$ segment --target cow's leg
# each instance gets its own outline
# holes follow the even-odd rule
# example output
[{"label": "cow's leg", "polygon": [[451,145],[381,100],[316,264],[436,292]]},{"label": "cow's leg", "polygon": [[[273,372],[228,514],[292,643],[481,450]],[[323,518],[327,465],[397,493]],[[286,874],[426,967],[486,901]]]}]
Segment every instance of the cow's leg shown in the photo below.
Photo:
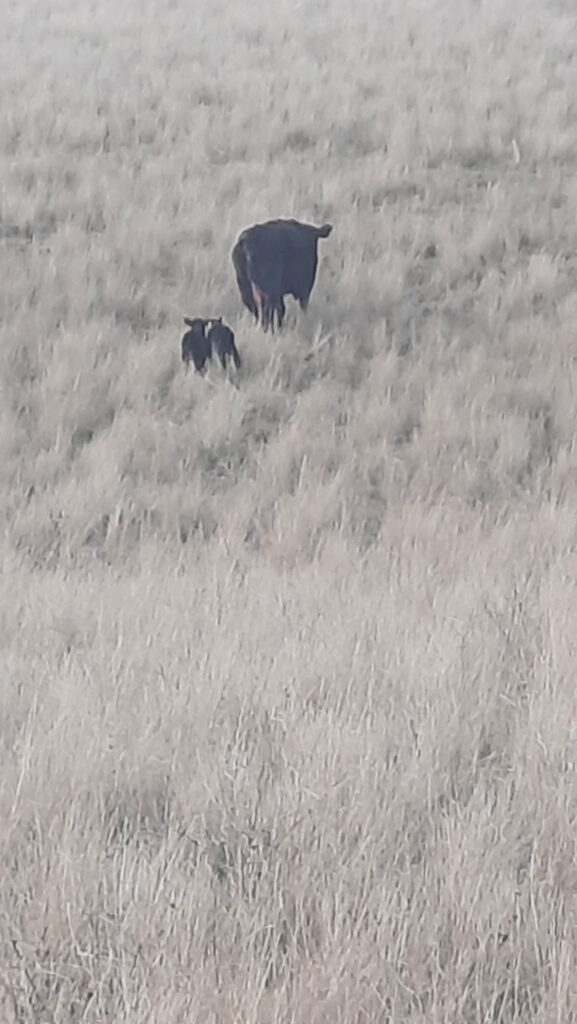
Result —
[{"label": "cow's leg", "polygon": [[278,326],[279,330],[281,329],[283,324],[286,312],[286,308],[283,295],[282,294],[279,298],[276,309]]},{"label": "cow's leg", "polygon": [[273,333],[275,332],[275,313],[278,319],[278,304],[269,296],[267,296],[267,303],[266,307],[267,315],[267,321],[270,328]]},{"label": "cow's leg", "polygon": [[274,308],[270,296],[266,294],[264,305],[265,331],[270,331],[274,333]]},{"label": "cow's leg", "polygon": [[266,331],[265,320],[266,298],[266,294],[260,290],[253,282],[251,286],[256,308],[256,316],[257,322],[261,322]]},{"label": "cow's leg", "polygon": [[274,308],[270,296],[263,292],[262,295],[262,325],[265,332],[268,332],[269,329],[274,332]]}]

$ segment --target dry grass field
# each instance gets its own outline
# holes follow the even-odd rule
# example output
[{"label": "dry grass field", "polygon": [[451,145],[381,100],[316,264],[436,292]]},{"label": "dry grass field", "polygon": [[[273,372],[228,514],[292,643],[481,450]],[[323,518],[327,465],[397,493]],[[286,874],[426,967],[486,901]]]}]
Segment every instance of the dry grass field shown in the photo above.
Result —
[{"label": "dry grass field", "polygon": [[[566,1024],[577,1020],[577,14],[574,4],[538,0],[252,0],[4,0],[0,41],[0,565],[0,1022],[11,1024]],[[255,329],[238,296],[229,251],[243,227],[276,215],[332,224],[307,315],[290,306],[286,330],[272,337]],[[183,317],[221,315],[234,327],[244,364],[240,373],[185,374],[178,356]]]}]

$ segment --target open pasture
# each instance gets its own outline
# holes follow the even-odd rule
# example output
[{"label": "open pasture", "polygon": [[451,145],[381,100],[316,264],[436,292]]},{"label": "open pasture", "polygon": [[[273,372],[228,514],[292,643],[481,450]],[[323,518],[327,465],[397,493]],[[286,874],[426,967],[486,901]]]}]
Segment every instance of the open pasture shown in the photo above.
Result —
[{"label": "open pasture", "polygon": [[[0,1021],[7,1024],[566,1024],[577,1019],[577,716],[575,678],[577,630],[577,18],[572,4],[529,0],[278,0],[274,5],[216,0],[23,0],[4,4],[0,42],[0,561]],[[330,224],[308,312],[289,302],[284,330],[272,336],[257,329],[240,302],[229,252],[242,229],[274,216]],[[205,378],[184,371],[178,350],[183,317],[223,318],[234,330],[243,365],[232,378],[214,360]]]}]

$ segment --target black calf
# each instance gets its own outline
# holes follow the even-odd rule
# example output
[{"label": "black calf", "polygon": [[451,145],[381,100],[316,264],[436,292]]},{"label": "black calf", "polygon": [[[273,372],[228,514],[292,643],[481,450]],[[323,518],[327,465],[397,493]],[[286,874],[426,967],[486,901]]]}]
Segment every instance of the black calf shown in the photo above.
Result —
[{"label": "black calf", "polygon": [[219,359],[223,368],[226,369],[228,360],[231,358],[238,370],[241,365],[241,360],[235,342],[235,336],[233,332],[227,325],[222,323],[222,318],[218,318],[208,322],[210,323],[207,338],[208,342],[211,347],[211,352],[215,354]]}]

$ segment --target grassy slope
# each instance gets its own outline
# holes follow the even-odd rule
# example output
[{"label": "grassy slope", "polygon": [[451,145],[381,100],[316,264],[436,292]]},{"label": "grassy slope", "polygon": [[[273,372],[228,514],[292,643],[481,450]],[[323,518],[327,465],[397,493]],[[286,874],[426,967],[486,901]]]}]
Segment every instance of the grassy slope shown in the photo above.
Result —
[{"label": "grassy slope", "polygon": [[[243,3],[52,3],[23,0],[2,14],[0,119],[0,375],[0,514],[2,525],[0,796],[0,1018],[10,1024],[91,1022],[261,1024],[521,1024],[576,1020],[575,823],[576,433],[576,24],[569,5],[392,1]],[[248,223],[278,214],[332,223],[309,313],[273,340],[258,333],[241,311],[228,254],[236,236]],[[221,314],[234,325],[245,364],[237,387],[213,369],[208,382],[184,375],[177,356],[182,316]]]}]

